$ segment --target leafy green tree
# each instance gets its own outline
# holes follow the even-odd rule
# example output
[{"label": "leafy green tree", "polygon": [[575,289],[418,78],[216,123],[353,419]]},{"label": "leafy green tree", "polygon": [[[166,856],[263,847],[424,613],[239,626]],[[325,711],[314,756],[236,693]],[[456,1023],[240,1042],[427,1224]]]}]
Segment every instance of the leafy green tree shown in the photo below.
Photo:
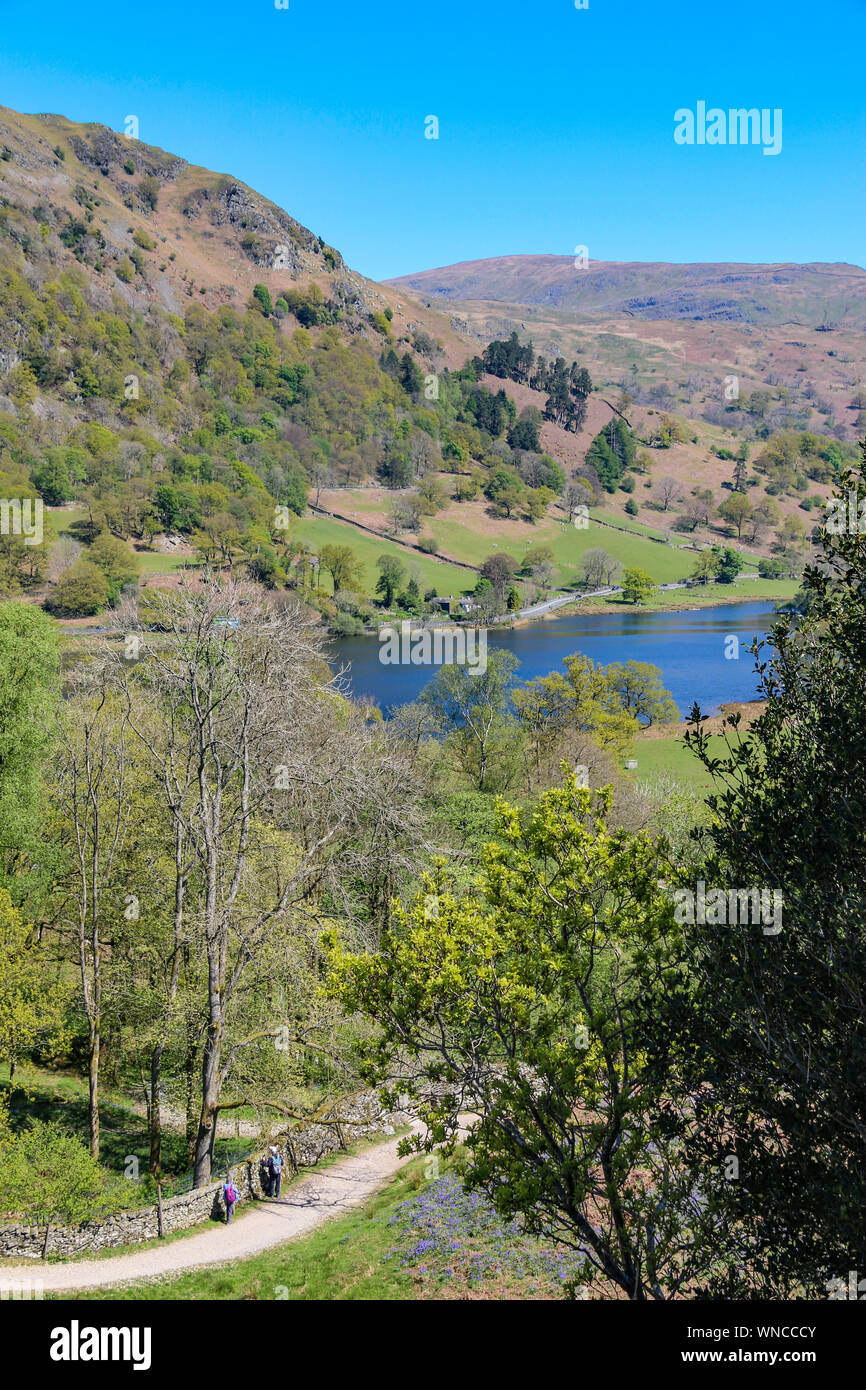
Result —
[{"label": "leafy green tree", "polygon": [[783,578],[785,570],[783,563],[778,559],[774,558],[762,557],[758,563],[758,571],[761,578],[774,580]]},{"label": "leafy green tree", "polygon": [[655,591],[657,586],[651,576],[645,571],[639,567],[630,567],[625,570],[623,589],[623,597],[626,601],[637,605],[645,603],[651,594]]},{"label": "leafy green tree", "polygon": [[132,583],[137,580],[140,570],[140,563],[137,557],[127,544],[116,537],[104,532],[97,537],[87,550],[86,558],[104,574],[109,584],[109,597],[113,603],[123,585]]},{"label": "leafy green tree", "polygon": [[635,458],[636,446],[634,438],[625,421],[615,416],[593,439],[586,455],[586,463],[595,470],[606,491],[615,492],[625,471],[631,468]]},{"label": "leafy green tree", "polygon": [[493,504],[495,512],[509,517],[522,505],[526,491],[524,484],[514,470],[503,465],[494,470],[488,479],[485,489],[485,494]]},{"label": "leafy green tree", "polygon": [[107,606],[109,599],[109,583],[102,571],[86,559],[79,559],[64,573],[45,601],[45,607],[57,617],[70,617],[89,616],[100,612]]},{"label": "leafy green tree", "polygon": [[717,569],[717,575],[719,583],[733,583],[736,577],[742,569],[744,563],[742,557],[728,546],[720,557]]},{"label": "leafy green tree", "polygon": [[334,592],[341,589],[360,590],[363,583],[363,572],[361,564],[352,548],[347,545],[324,545],[319,552],[320,565],[331,575]]},{"label": "leafy green tree", "polygon": [[201,524],[201,514],[199,498],[195,487],[189,483],[167,484],[158,484],[155,493],[155,501],[161,519],[167,529],[186,532],[192,531]]},{"label": "leafy green tree", "polygon": [[619,754],[632,740],[640,727],[634,715],[625,710],[604,668],[585,655],[577,653],[564,659],[565,675],[558,671],[518,685],[512,693],[512,705],[538,771],[543,760],[548,759],[566,733],[575,732],[586,735],[601,748]]},{"label": "leafy green tree", "polygon": [[387,554],[378,556],[377,567],[381,572],[376,585],[376,592],[385,607],[392,607],[395,593],[402,583],[405,575],[404,567],[398,557]]},{"label": "leafy green tree", "polygon": [[78,1224],[92,1218],[106,1206],[108,1176],[77,1137],[66,1131],[58,1124],[35,1120],[26,1128],[0,1145],[0,1188],[6,1209],[45,1227],[42,1254],[43,1260],[47,1256],[52,1223],[60,1221],[70,1224]]},{"label": "leafy green tree", "polygon": [[45,848],[41,831],[44,800],[44,767],[56,729],[56,712],[59,700],[59,649],[56,629],[50,619],[31,604],[16,600],[0,604],[0,859],[4,882],[17,904],[33,876],[32,865],[39,845]]},{"label": "leafy green tree", "polygon": [[738,539],[742,536],[743,528],[752,516],[753,510],[752,504],[747,494],[735,491],[718,507],[719,515],[734,528]]},{"label": "leafy green tree", "polygon": [[270,316],[273,312],[273,304],[270,292],[264,284],[255,284],[252,296],[253,301],[261,310],[265,316]]},{"label": "leafy green tree", "polygon": [[352,955],[331,940],[330,988],[347,1012],[361,1012],[381,1030],[365,1049],[370,1076],[415,1094],[428,1131],[402,1149],[450,1148],[457,1139],[460,1111],[469,1111],[465,1182],[486,1192],[506,1220],[520,1214],[529,1230],[586,1255],[584,1282],[622,1291],[633,1301],[670,1297],[684,1288],[707,1251],[698,1229],[711,1220],[694,1196],[692,1175],[684,1177],[658,1120],[664,1098],[647,1065],[641,1020],[655,1008],[680,946],[671,907],[658,883],[667,871],[665,846],[647,837],[608,829],[609,791],[595,796],[571,773],[528,813],[500,803],[497,843],[487,845],[479,888],[456,891],[440,870],[408,910],[399,910],[377,954]]},{"label": "leafy green tree", "polygon": [[12,1082],[17,1060],[39,1044],[52,1051],[59,1050],[67,1041],[64,1011],[70,992],[67,986],[57,981],[44,948],[36,942],[32,928],[15,908],[8,892],[0,887],[0,1061],[8,1063]]},{"label": "leafy green tree", "polygon": [[407,394],[413,396],[419,395],[424,386],[424,375],[414,357],[410,352],[405,352],[400,363],[400,382]]},{"label": "leafy green tree", "polygon": [[721,558],[718,548],[714,547],[713,549],[701,551],[696,557],[692,571],[692,579],[701,584],[706,584],[717,577]]},{"label": "leafy green tree", "polygon": [[156,210],[160,188],[159,180],[154,175],[146,174],[141,179],[138,186],[142,199],[152,210]]},{"label": "leafy green tree", "polygon": [[[862,1162],[866,1105],[866,934],[866,742],[866,537],[855,533],[824,537],[824,556],[803,575],[808,611],[780,617],[772,630],[772,646],[756,646],[756,668],[766,709],[745,732],[737,715],[727,721],[727,754],[717,757],[695,707],[689,741],[716,784],[702,843],[705,882],[780,893],[781,929],[756,923],[725,928],[696,924],[689,928],[687,961],[678,988],[670,987],[664,1012],[669,1025],[650,1046],[668,1074],[672,1115],[685,1095],[695,1098],[698,1122],[688,1142],[696,1170],[717,1173],[733,1154],[739,1161],[739,1179],[725,1184],[728,1223],[736,1235],[739,1257],[715,1270],[706,1287],[713,1297],[826,1298],[835,1279],[847,1289],[848,1271],[866,1269],[866,1171]],[[863,466],[841,476],[839,494],[866,497]]]},{"label": "leafy green tree", "polygon": [[447,737],[447,746],[460,768],[472,781],[479,791],[487,791],[507,783],[511,774],[515,724],[508,710],[509,686],[519,660],[510,652],[496,651],[488,654],[485,670],[459,663],[443,665],[432,682],[424,689],[419,700],[434,716]]},{"label": "leafy green tree", "polygon": [[540,413],[535,408],[527,407],[521,413],[520,417],[509,429],[507,439],[509,446],[514,449],[528,451],[536,453],[540,451]]},{"label": "leafy green tree", "polygon": [[646,728],[655,723],[671,723],[678,719],[678,710],[669,692],[662,686],[660,669],[652,664],[631,660],[624,663],[611,663],[605,669],[605,676],[622,707]]},{"label": "leafy green tree", "polygon": [[55,448],[47,451],[45,459],[33,469],[31,474],[34,485],[39,491],[47,504],[53,506],[71,500],[74,495],[69,465],[65,450]]}]

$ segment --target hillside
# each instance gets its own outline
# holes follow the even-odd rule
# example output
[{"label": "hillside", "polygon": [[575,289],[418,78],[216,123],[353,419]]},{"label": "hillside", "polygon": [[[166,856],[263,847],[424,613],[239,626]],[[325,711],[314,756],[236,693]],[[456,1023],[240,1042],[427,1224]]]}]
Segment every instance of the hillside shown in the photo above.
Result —
[{"label": "hillside", "polygon": [[5,594],[22,591],[41,601],[71,566],[93,558],[92,542],[104,533],[133,548],[133,562],[120,556],[84,612],[94,612],[128,580],[172,570],[181,559],[239,559],[266,583],[284,582],[295,542],[285,516],[275,534],[276,508],[300,515],[316,479],[357,478],[403,467],[439,433],[438,418],[422,404],[424,375],[465,361],[471,348],[439,313],[420,310],[393,290],[381,289],[347,267],[340,252],[237,179],[193,166],[181,158],[96,125],[78,125],[60,116],[22,115],[3,108],[0,113],[0,490],[4,499],[41,499],[48,505],[45,544],[31,545],[15,533],[0,537],[0,586]]},{"label": "hillside", "polygon": [[866,269],[845,264],[676,264],[645,262],[623,263],[591,260],[578,268],[575,256],[519,255],[473,261],[399,277],[388,283],[434,298],[453,301],[482,300],[555,309],[600,316],[624,315],[653,320],[710,320],[768,325],[828,326],[861,331],[866,327]]},{"label": "hillside", "polygon": [[[656,583],[690,574],[696,549],[733,543],[778,563],[780,574],[793,578],[802,563],[809,511],[820,507],[864,417],[858,321],[864,275],[850,267],[747,267],[727,278],[745,316],[749,295],[762,297],[771,318],[828,274],[845,327],[822,330],[675,317],[702,283],[707,294],[731,267],[562,267],[567,258],[524,257],[460,267],[379,287],[350,269],[338,250],[242,182],[99,126],[2,110],[0,131],[0,494],[8,506],[46,503],[44,537],[0,534],[0,591],[24,594],[68,623],[84,622],[138,586],[170,584],[178,566],[216,564],[275,590],[294,589],[339,633],[358,632],[383,612],[422,614],[436,595],[474,594],[482,619],[509,602],[531,603],[552,584],[580,585],[584,552],[598,550],[647,570]],[[670,318],[591,318],[566,307],[569,275],[587,287],[586,304],[613,310],[638,284]],[[525,306],[477,300],[453,312],[455,292],[526,294]],[[493,555],[512,557],[511,577],[500,567],[492,591],[477,573]],[[576,502],[588,503],[593,522],[577,542],[568,524]],[[749,495],[744,518],[719,513],[734,484]],[[738,396],[725,401],[720,383],[737,372]],[[418,283],[436,282],[437,298],[419,297]],[[386,558],[396,581],[380,582]],[[678,545],[667,559],[657,541]]]}]

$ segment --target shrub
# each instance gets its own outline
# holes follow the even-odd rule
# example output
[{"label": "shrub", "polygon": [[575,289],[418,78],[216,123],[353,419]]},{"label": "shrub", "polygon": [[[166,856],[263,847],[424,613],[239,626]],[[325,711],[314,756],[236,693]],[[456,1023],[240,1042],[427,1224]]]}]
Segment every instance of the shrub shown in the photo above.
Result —
[{"label": "shrub", "polygon": [[259,307],[265,315],[270,316],[273,312],[273,305],[270,293],[267,287],[261,283],[254,286],[253,295],[254,307]]},{"label": "shrub", "polygon": [[97,613],[106,607],[109,597],[109,584],[105,575],[96,565],[85,559],[80,559],[73,564],[60,579],[52,592],[45,601],[45,607],[57,617],[89,616]]}]

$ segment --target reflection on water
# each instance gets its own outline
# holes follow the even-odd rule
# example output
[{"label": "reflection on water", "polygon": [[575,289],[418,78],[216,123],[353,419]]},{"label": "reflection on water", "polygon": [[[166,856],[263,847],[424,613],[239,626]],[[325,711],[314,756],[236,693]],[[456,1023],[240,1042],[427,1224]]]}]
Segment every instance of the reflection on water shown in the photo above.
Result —
[{"label": "reflection on water", "polygon": [[[722,702],[754,699],[758,695],[753,659],[746,649],[754,637],[765,635],[774,618],[774,606],[763,601],[692,610],[612,613],[571,613],[517,629],[488,633],[488,650],[505,649],[514,653],[521,663],[516,676],[523,680],[546,674],[561,665],[564,658],[579,651],[601,664],[631,660],[650,662],[660,668],[664,686],[670,690],[682,715],[697,701],[706,713],[717,713]],[[432,668],[381,664],[378,658],[380,645],[374,636],[334,640],[331,647],[333,667],[345,666],[353,694],[373,698],[385,712],[416,697],[436,672]],[[739,659],[725,658],[727,636],[739,638]]]}]

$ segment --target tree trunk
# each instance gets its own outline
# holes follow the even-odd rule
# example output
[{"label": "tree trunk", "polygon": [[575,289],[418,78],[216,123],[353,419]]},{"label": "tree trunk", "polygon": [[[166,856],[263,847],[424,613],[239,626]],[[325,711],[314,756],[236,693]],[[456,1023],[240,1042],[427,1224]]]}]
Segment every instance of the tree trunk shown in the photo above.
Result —
[{"label": "tree trunk", "polygon": [[149,1169],[152,1176],[158,1180],[161,1169],[161,1109],[159,1095],[161,1079],[161,1062],[165,1044],[161,1042],[154,1047],[151,1058],[149,1114],[150,1144]]},{"label": "tree trunk", "polygon": [[220,1094],[220,1079],[219,1075],[221,1051],[222,1029],[221,1022],[209,1025],[202,1066],[202,1102],[195,1149],[194,1184],[196,1188],[207,1185],[211,1178]]},{"label": "tree trunk", "polygon": [[98,1021],[94,1020],[90,1022],[88,1064],[90,1154],[97,1162],[99,1159],[100,1128],[98,1095],[100,1048],[100,1030]]}]

